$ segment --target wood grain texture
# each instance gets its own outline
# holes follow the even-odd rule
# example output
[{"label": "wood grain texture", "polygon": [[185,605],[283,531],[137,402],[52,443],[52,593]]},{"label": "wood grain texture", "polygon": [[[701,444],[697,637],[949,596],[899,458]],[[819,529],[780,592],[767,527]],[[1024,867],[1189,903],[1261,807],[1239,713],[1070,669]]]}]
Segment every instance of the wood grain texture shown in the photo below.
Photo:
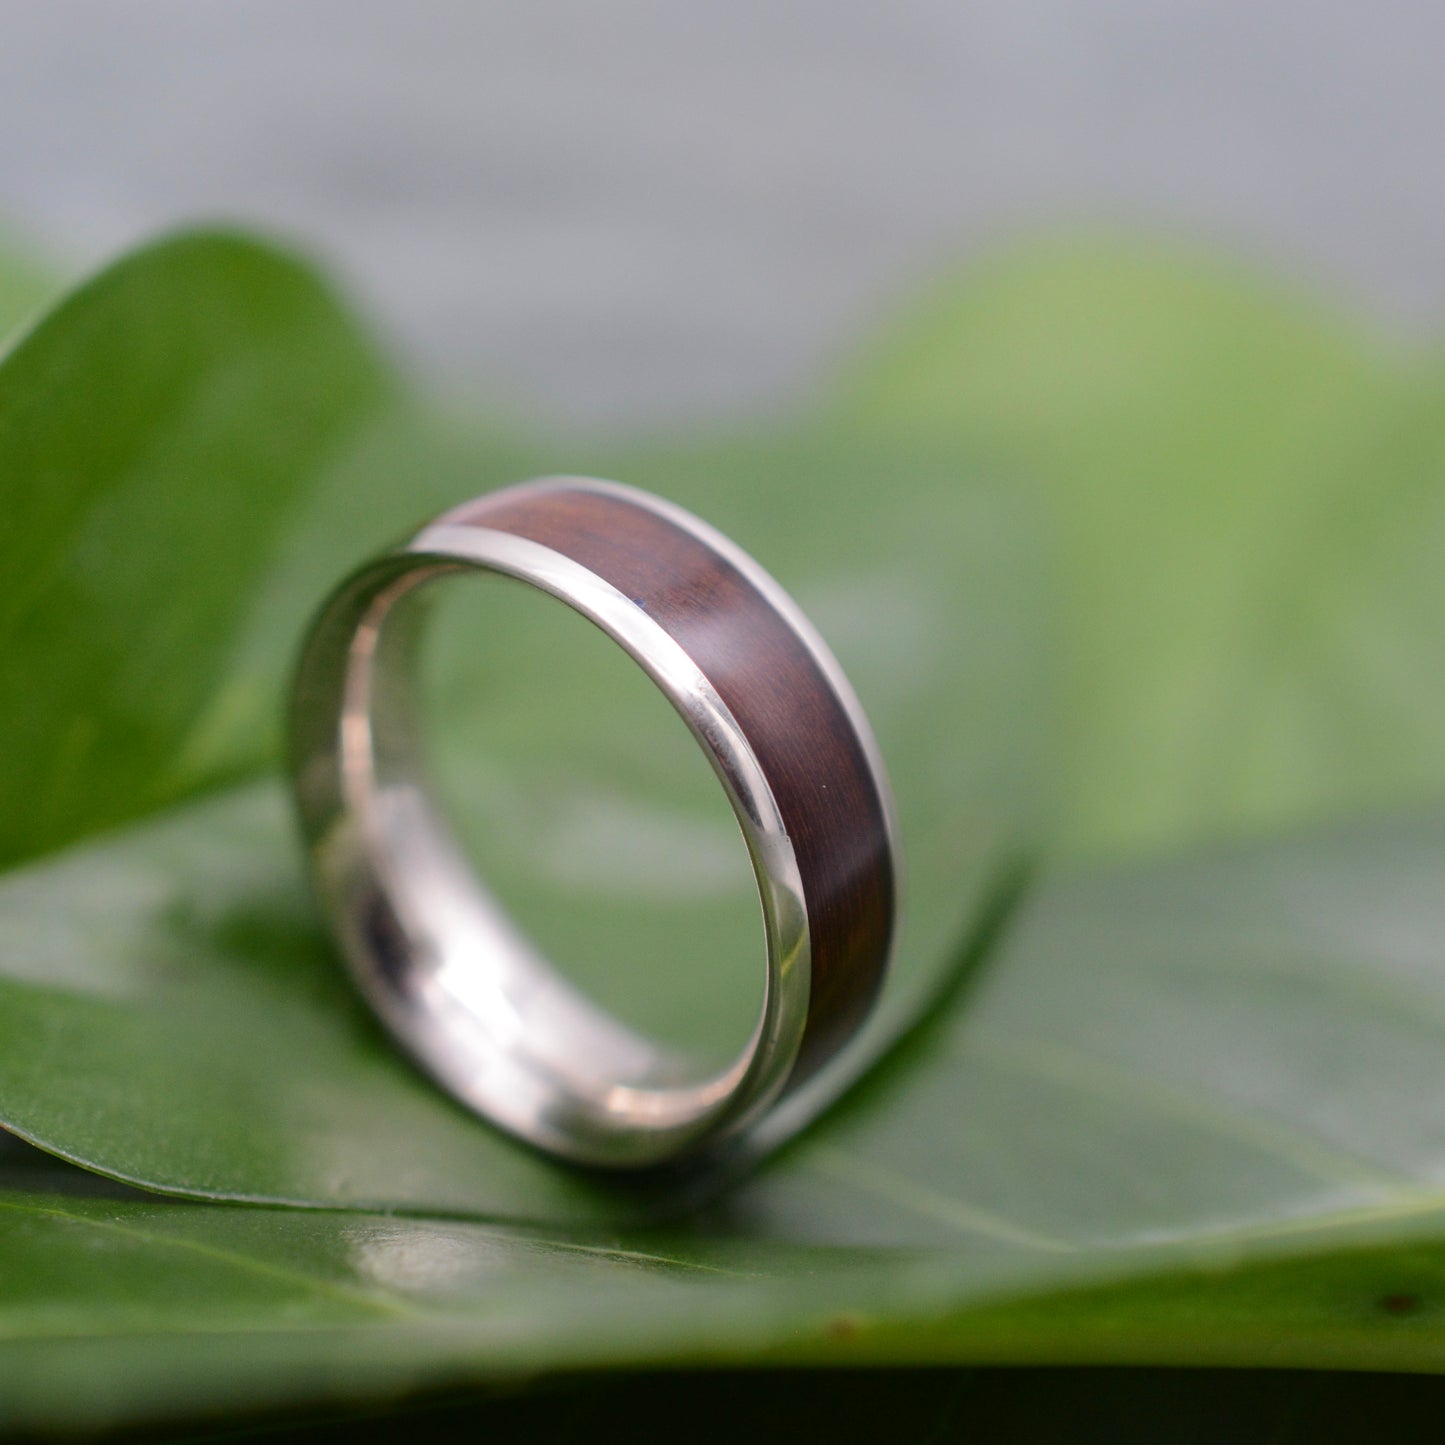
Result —
[{"label": "wood grain texture", "polygon": [[808,1024],[790,1083],[800,1082],[830,1057],[863,1021],[881,985],[895,918],[896,882],[883,800],[849,714],[808,647],[762,592],[726,558],[673,520],[623,496],[579,488],[522,486],[479,499],[449,514],[446,521],[503,530],[548,546],[584,565],[637,602],[689,654],[734,715],[752,745],[778,806],[800,869],[813,951]]}]

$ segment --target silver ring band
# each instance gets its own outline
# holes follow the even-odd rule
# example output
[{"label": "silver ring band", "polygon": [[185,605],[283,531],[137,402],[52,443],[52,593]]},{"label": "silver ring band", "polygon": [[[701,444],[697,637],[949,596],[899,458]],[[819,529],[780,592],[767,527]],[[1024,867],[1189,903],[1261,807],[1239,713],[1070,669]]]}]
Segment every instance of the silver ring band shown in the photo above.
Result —
[{"label": "silver ring band", "polygon": [[[378,1015],[413,1057],[459,1100],[521,1138],[572,1161],[620,1168],[649,1166],[702,1148],[746,1128],[787,1089],[812,1073],[859,1027],[882,983],[893,933],[898,858],[891,794],[869,727],[836,661],[783,589],[740,549],[683,510],[636,490],[586,478],[549,478],[502,490],[453,510],[343,581],[316,617],[296,673],[291,712],[292,777],[317,896],[352,973]],[[697,1078],[669,1051],[634,1032],[582,996],[543,959],[476,878],[427,793],[414,700],[418,610],[405,602],[432,581],[476,569],[512,577],[559,598],[625,648],[673,705],[709,758],[741,827],[756,878],[765,926],[766,968],[761,1016],[744,1051],[721,1072]]]}]

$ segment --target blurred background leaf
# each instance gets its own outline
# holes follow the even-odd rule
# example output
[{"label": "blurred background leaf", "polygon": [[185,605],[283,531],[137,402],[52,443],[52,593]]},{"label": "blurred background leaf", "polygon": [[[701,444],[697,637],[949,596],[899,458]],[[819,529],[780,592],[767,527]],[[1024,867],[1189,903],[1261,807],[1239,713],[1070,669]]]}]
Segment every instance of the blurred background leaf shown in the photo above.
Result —
[{"label": "blurred background leaf", "polygon": [[1384,344],[1276,280],[1180,245],[1070,236],[1009,250],[937,286],[851,376],[836,401],[837,424],[910,446],[925,438],[1038,486],[1058,557],[1066,656],[1063,701],[1066,842],[1079,851],[1141,850],[1439,794],[1445,789],[1445,682],[1434,664],[1445,607],[1438,556],[1445,543],[1445,385],[1439,367]]},{"label": "blurred background leaf", "polygon": [[47,302],[53,299],[59,288],[59,283],[38,258],[31,256],[26,248],[9,243],[0,235],[0,338],[8,338]]}]

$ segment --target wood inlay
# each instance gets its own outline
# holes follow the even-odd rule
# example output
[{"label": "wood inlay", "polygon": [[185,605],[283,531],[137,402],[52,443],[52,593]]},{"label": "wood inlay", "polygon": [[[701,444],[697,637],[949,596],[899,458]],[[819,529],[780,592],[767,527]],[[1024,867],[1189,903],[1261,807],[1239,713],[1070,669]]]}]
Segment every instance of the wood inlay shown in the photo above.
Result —
[{"label": "wood inlay", "polygon": [[868,759],[846,709],[806,644],[746,575],[704,541],[668,518],[624,496],[557,484],[500,491],[455,510],[444,521],[498,529],[540,543],[577,561],[632,598],[682,646],[716,690],[748,737],[778,804],[801,874],[811,936],[812,970],[808,1020],[791,1083],[797,1083],[833,1054],[863,1021],[881,983],[894,921],[896,888],[885,811]]}]

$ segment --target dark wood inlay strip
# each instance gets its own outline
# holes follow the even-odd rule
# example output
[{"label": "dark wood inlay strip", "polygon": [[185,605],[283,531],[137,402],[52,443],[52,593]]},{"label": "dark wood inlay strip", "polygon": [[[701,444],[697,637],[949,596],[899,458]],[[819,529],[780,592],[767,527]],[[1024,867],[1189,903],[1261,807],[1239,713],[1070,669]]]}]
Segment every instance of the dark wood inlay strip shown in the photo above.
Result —
[{"label": "dark wood inlay strip", "polygon": [[702,539],[642,504],[612,493],[557,486],[496,492],[450,514],[449,522],[487,526],[536,541],[579,562],[634,599],[687,651],[734,715],[756,752],[795,850],[807,902],[812,951],[812,982],[808,1023],[791,1083],[798,1082],[834,1053],[863,1020],[881,984],[896,907],[893,863],[884,808],[866,755],[844,706],[808,648],[752,581]]}]

